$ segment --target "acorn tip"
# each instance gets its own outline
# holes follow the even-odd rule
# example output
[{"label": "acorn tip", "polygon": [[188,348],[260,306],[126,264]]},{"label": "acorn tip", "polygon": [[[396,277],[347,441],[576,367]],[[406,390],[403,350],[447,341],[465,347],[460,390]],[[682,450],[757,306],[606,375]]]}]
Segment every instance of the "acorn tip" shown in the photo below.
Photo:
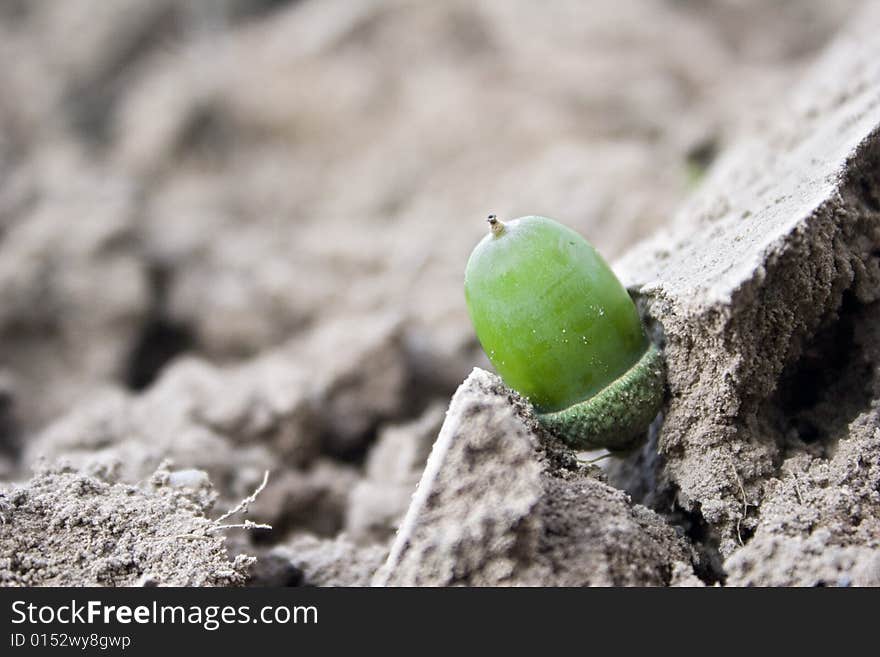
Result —
[{"label": "acorn tip", "polygon": [[491,232],[496,236],[500,235],[504,230],[504,224],[499,220],[495,214],[488,214],[487,221],[489,224]]}]

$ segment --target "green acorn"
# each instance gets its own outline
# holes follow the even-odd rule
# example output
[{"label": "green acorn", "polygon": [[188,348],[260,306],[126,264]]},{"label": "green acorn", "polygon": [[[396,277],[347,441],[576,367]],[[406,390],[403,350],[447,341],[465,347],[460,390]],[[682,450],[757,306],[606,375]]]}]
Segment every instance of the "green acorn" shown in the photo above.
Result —
[{"label": "green acorn", "polygon": [[505,223],[489,215],[490,231],[472,252],[465,272],[465,295],[470,317],[484,351],[505,383],[530,400],[541,423],[572,446],[581,449],[604,447],[613,451],[633,448],[661,408],[664,391],[663,363],[659,350],[648,340],[633,301],[604,260],[587,241],[576,232],[546,217],[528,216]]}]

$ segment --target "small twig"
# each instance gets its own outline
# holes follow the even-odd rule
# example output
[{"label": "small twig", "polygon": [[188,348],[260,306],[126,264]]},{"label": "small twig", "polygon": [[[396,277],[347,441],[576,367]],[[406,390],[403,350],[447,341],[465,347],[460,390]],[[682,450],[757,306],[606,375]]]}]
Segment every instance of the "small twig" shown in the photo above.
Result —
[{"label": "small twig", "polygon": [[237,505],[215,520],[214,523],[218,525],[225,520],[238,513],[247,513],[250,504],[254,503],[257,497],[265,488],[268,482],[269,472],[267,469],[264,474],[262,482],[256,490],[251,495],[244,499]]}]

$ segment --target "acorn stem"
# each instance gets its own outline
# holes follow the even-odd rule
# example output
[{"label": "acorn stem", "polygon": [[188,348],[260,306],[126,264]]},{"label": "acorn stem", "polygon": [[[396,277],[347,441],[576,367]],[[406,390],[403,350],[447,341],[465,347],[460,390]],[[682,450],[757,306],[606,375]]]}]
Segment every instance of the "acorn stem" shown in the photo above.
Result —
[{"label": "acorn stem", "polygon": [[492,234],[496,237],[500,236],[504,231],[505,227],[504,223],[499,220],[495,214],[489,214],[487,220],[489,224]]}]

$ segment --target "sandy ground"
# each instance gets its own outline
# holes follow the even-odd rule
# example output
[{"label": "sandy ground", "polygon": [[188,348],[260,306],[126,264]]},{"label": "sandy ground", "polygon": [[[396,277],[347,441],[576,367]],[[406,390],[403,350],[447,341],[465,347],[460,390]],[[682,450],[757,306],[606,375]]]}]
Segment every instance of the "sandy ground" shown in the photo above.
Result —
[{"label": "sandy ground", "polygon": [[[814,64],[859,3],[787,2],[408,2],[122,1],[70,0],[64,3],[3,2],[0,13],[0,481],[0,582],[4,584],[604,584],[837,584],[878,582],[875,430],[876,280],[866,257],[875,247],[870,154],[855,157],[820,140],[804,151],[828,166],[798,170],[793,146],[824,130],[832,109],[870,87],[843,87],[820,62],[854,62],[850,78],[858,81],[868,65],[847,49]],[[411,523],[412,547],[384,565],[455,391],[475,366],[488,368],[467,320],[462,294],[462,269],[490,210],[506,217],[534,213],[557,217],[589,238],[619,269],[670,352],[668,422],[642,454],[602,472],[546,456],[559,448],[508,403],[479,427],[495,455],[486,477],[516,469],[517,494],[475,514],[496,528],[461,538],[493,546],[462,565],[442,560],[467,495],[488,495],[478,484]],[[787,230],[797,223],[814,247],[799,253],[816,271],[783,265],[769,293],[746,277],[724,277],[688,250],[687,237],[741,245],[732,212],[779,219],[754,228],[749,273],[768,264],[767,252],[791,248]],[[258,487],[267,469],[271,479],[246,516],[274,529],[214,531],[215,519]],[[861,217],[854,232],[821,242],[840,225],[830,220],[819,231],[800,201],[843,198],[833,211]],[[507,398],[491,380],[470,375],[457,405]],[[750,314],[777,293],[800,322]],[[779,188],[792,198],[775,216],[754,200]],[[778,131],[793,103],[801,132]],[[690,273],[662,265],[677,254],[695,265]],[[841,341],[840,372],[823,365]],[[822,183],[842,171],[852,179],[832,189]],[[696,293],[713,285],[735,301]],[[545,546],[548,527],[568,538]],[[740,337],[754,330],[768,349]],[[593,521],[601,515],[619,519],[612,528]],[[419,549],[435,555],[433,566],[419,560]],[[804,400],[804,376],[817,397]],[[605,562],[609,549],[628,556]]]}]

